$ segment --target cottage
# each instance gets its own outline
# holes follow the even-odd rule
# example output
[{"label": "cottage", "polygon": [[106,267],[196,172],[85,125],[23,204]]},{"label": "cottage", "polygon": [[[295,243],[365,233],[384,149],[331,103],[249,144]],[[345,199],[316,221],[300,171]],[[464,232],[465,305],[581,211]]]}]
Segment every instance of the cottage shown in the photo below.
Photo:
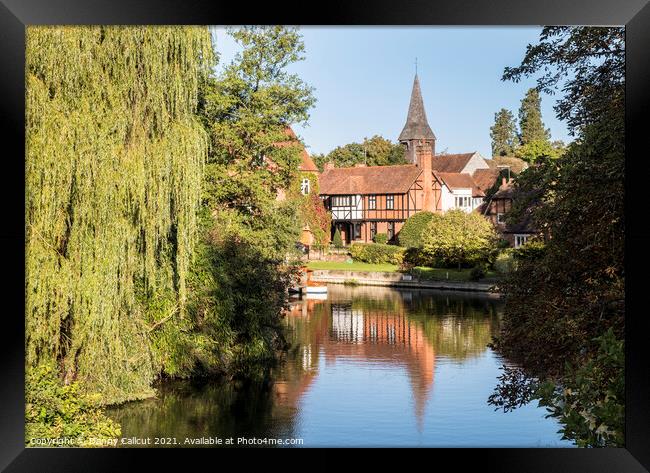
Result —
[{"label": "cottage", "polygon": [[371,241],[378,232],[387,234],[389,241],[394,240],[407,218],[420,211],[444,212],[450,209],[460,209],[467,212],[475,211],[483,202],[485,191],[492,187],[498,175],[498,170],[491,168],[479,152],[459,154],[435,154],[435,136],[428,123],[417,73],[414,81],[406,123],[399,137],[399,141],[405,148],[405,154],[409,164],[393,166],[368,167],[361,165],[345,168],[335,168],[328,164],[319,178],[320,194],[326,206],[332,213],[332,233],[338,228],[345,243]]}]

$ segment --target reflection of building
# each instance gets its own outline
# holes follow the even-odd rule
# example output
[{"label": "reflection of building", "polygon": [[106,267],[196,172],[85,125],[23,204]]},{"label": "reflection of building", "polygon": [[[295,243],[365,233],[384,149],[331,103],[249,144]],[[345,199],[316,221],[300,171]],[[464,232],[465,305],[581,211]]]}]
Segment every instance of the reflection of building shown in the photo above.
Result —
[{"label": "reflection of building", "polygon": [[[417,421],[422,421],[427,400],[433,387],[435,364],[435,353],[431,342],[427,339],[420,323],[407,317],[400,297],[389,303],[390,308],[358,308],[349,303],[337,303],[329,301],[316,305],[317,301],[304,301],[300,304],[294,304],[289,312],[289,324],[301,341],[291,369],[303,370],[303,374],[293,381],[287,380],[276,383],[276,394],[286,404],[297,403],[315,379],[318,365],[318,354],[322,353],[327,364],[335,363],[339,360],[359,359],[391,366],[405,368],[411,383]],[[305,310],[310,316],[309,324],[305,318]],[[309,333],[297,333],[307,328]]]}]

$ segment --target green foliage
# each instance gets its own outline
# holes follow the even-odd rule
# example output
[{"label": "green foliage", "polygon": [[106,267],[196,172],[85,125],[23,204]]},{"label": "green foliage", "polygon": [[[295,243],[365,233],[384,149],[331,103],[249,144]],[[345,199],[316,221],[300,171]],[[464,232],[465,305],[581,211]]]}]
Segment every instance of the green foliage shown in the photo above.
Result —
[{"label": "green foliage", "polygon": [[519,111],[519,121],[520,133],[519,140],[521,145],[527,145],[535,141],[542,142],[548,142],[550,139],[550,131],[546,129],[542,121],[541,110],[541,98],[537,89],[531,87],[527,92],[521,103]]},{"label": "green foliage", "polygon": [[373,238],[373,241],[378,244],[387,244],[388,240],[388,235],[385,233],[376,233]]},{"label": "green foliage", "polygon": [[422,246],[423,236],[429,225],[433,217],[433,212],[424,211],[423,212],[419,212],[408,218],[397,235],[398,241],[400,246],[410,248],[418,248]]},{"label": "green foliage", "polygon": [[477,265],[471,269],[469,276],[470,281],[478,281],[486,276],[486,271],[484,266],[482,265]]},{"label": "green foliage", "polygon": [[562,155],[564,151],[563,145],[558,142],[552,144],[547,140],[533,140],[515,149],[515,156],[520,159],[531,164],[541,158],[548,158],[555,159]]},{"label": "green foliage", "polygon": [[343,243],[340,230],[339,228],[336,228],[332,241],[333,246],[336,248],[341,248],[343,247]]},{"label": "green foliage", "polygon": [[54,442],[47,446],[56,446],[61,442],[68,442],[60,445],[87,447],[117,439],[121,434],[120,426],[105,415],[99,404],[100,396],[86,393],[77,381],[65,386],[58,377],[56,366],[52,363],[26,367],[25,402],[25,443],[29,446],[39,446],[37,439],[48,439]]},{"label": "green foliage", "polygon": [[495,123],[490,129],[490,136],[492,140],[492,156],[512,156],[518,144],[518,139],[516,126],[512,112],[502,108],[499,112],[495,113]]},{"label": "green foliage", "polygon": [[537,239],[530,239],[526,243],[518,248],[513,249],[511,254],[516,258],[520,260],[524,260],[531,261],[540,260],[544,257],[546,250],[546,246],[544,241]]},{"label": "green foliage", "polygon": [[350,253],[354,261],[359,261],[369,263],[385,263],[398,265],[402,264],[404,255],[405,249],[397,246],[377,243],[368,244],[358,243],[353,243],[350,248]]},{"label": "green foliage", "polygon": [[[285,344],[281,333],[280,316],[286,302],[286,290],[296,276],[297,267],[284,261],[290,260],[302,226],[307,220],[316,236],[323,225],[311,212],[318,210],[310,206],[316,193],[303,197],[298,190],[302,176],[298,171],[301,146],[277,146],[287,141],[286,124],[305,121],[314,102],[311,89],[296,76],[285,72],[286,66],[301,59],[304,45],[296,28],[272,27],[246,27],[228,31],[244,48],[218,77],[206,82],[202,93],[200,113],[211,137],[211,151],[206,167],[206,177],[202,200],[200,237],[190,278],[191,294],[189,310],[191,328],[187,338],[190,356],[184,367],[191,367],[190,371],[206,374],[225,372],[239,376],[257,377]],[[277,199],[278,191],[285,192],[287,200]]]},{"label": "green foliage", "polygon": [[151,395],[150,384],[159,369],[153,359],[148,317],[140,301],[160,292],[171,292],[179,308],[176,318],[183,314],[187,295],[186,279],[196,232],[196,212],[199,207],[204,163],[208,149],[207,135],[195,116],[199,88],[215,64],[208,27],[129,27],[109,26],[57,27],[28,27],[26,39],[26,289],[26,364],[59,361],[67,383],[76,377],[102,395],[103,400],[116,402]]},{"label": "green foliage", "polygon": [[376,135],[371,138],[364,138],[363,143],[352,143],[342,146],[336,148],[326,155],[316,155],[313,157],[315,162],[322,172],[325,163],[332,162],[337,167],[349,167],[358,164],[365,164],[369,166],[374,166],[406,164],[405,152],[404,148],[401,144],[392,142],[378,135]]},{"label": "green foliage", "polygon": [[451,210],[443,214],[433,214],[423,240],[422,255],[428,266],[435,266],[438,262],[447,265],[475,265],[482,262],[487,262],[494,251],[496,246],[497,238],[492,224],[481,215],[475,212],[467,213],[460,210]]},{"label": "green foliage", "polygon": [[550,417],[554,417],[561,421],[563,438],[575,441],[579,447],[624,447],[625,403],[624,355],[624,343],[615,336],[611,329],[593,340],[597,345],[597,350],[594,356],[582,361],[574,366],[567,366],[563,385],[547,381],[540,386],[537,395],[540,399],[539,404],[547,407]]},{"label": "green foliage", "polygon": [[499,253],[495,259],[493,264],[494,270],[501,274],[507,274],[511,272],[515,269],[516,264],[516,260],[512,250],[504,250]]},{"label": "green foliage", "polygon": [[520,67],[505,69],[504,78],[518,80],[522,77],[542,71],[537,87],[551,92],[560,83],[565,93],[556,106],[558,118],[567,120],[571,130],[579,136],[558,159],[540,159],[517,178],[512,217],[528,216],[546,237],[544,249],[532,258],[518,258],[516,269],[505,281],[506,302],[501,333],[495,342],[497,350],[548,380],[553,374],[569,392],[557,394],[547,390],[544,397],[565,426],[565,434],[583,444],[620,444],[622,440],[622,397],[618,393],[623,374],[622,351],[625,305],[624,252],[624,171],[625,167],[624,88],[624,28],[544,27],[539,44],[530,46]]}]

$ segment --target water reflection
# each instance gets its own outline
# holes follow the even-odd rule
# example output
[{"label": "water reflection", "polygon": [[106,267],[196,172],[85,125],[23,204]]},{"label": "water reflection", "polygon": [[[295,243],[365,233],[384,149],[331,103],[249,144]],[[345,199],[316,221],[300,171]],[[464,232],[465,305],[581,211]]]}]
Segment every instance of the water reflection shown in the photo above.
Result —
[{"label": "water reflection", "polygon": [[236,437],[304,438],[304,446],[338,445],[523,446],[561,446],[554,421],[544,418],[544,411],[530,406],[509,414],[495,412],[486,402],[496,382],[501,361],[487,346],[498,327],[501,302],[493,297],[426,291],[403,291],[374,287],[353,287],[332,285],[326,298],[293,301],[285,318],[291,348],[282,364],[272,370],[269,383],[261,385],[238,385],[224,381],[199,384],[186,382],[162,384],[158,399],[127,405],[113,411],[113,416],[122,423],[124,436],[173,436],[182,444],[183,439],[203,436]]}]

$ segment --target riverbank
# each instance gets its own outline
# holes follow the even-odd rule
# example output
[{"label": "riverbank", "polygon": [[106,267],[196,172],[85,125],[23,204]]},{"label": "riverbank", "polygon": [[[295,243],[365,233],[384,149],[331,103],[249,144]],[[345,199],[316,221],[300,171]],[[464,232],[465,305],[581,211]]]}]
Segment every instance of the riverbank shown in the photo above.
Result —
[{"label": "riverbank", "polygon": [[354,284],[372,286],[401,287],[458,291],[480,292],[493,294],[498,297],[498,291],[495,287],[495,282],[484,282],[423,279],[409,274],[394,272],[370,271],[330,270],[314,270],[311,277],[311,281],[333,284]]}]

